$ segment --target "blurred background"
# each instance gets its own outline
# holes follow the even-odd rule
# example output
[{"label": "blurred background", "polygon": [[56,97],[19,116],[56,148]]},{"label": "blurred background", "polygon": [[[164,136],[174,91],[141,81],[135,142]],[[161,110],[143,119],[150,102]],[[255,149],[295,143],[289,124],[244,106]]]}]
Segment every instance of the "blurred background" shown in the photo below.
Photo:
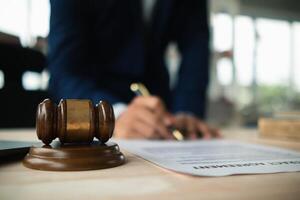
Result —
[{"label": "blurred background", "polygon": [[[300,111],[300,2],[296,0],[209,0],[211,37],[210,87],[208,97],[208,110],[207,115],[209,122],[223,127],[230,126],[239,126],[256,127],[258,117],[269,116],[276,112]],[[48,0],[0,0],[0,127],[27,127],[34,126],[35,108],[38,102],[47,97],[47,88],[49,76],[46,70],[47,40],[49,29],[50,6]],[[171,76],[171,87],[175,80],[180,57],[175,44],[170,44],[165,56]]]}]

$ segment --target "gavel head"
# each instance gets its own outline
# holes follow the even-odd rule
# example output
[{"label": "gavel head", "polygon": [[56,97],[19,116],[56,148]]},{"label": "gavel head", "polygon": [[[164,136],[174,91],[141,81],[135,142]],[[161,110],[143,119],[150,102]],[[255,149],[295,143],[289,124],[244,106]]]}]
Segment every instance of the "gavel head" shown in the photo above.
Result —
[{"label": "gavel head", "polygon": [[61,143],[88,143],[92,142],[94,137],[98,138],[103,143],[107,142],[112,137],[115,121],[114,113],[111,105],[105,101],[101,101],[95,107],[90,100],[62,99],[58,106],[49,99],[47,99],[38,105],[36,120],[36,129],[38,138],[48,145],[56,138],[58,137]]}]

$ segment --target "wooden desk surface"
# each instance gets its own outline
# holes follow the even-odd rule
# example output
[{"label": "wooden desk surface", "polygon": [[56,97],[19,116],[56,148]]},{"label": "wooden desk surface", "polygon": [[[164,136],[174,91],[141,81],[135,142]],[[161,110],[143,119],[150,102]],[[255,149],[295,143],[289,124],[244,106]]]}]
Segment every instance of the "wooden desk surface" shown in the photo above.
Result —
[{"label": "wooden desk surface", "polygon": [[[32,170],[26,168],[19,162],[0,165],[0,199],[28,199],[32,200],[37,199],[73,199],[129,199],[133,200],[150,199],[256,199],[300,199],[300,173],[286,173],[255,175],[239,175],[223,177],[196,177],[180,174],[163,169],[131,154],[125,152],[127,159],[127,163],[122,166],[110,169],[78,172],[52,172]],[[237,139],[237,140],[283,147],[300,151],[300,143],[262,139],[258,137],[255,130],[250,130],[232,129],[234,130],[224,130],[225,138]],[[0,130],[0,140],[13,140],[28,141],[37,140],[33,130]]]}]

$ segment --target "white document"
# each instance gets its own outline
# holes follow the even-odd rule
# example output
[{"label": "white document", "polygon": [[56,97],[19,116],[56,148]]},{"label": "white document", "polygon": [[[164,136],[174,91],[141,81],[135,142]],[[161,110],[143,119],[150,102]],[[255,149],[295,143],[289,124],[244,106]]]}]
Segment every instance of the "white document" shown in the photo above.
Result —
[{"label": "white document", "polygon": [[135,140],[131,141],[125,140],[117,140],[120,147],[147,160],[167,169],[192,175],[205,176],[223,176],[235,174],[249,174],[266,173],[291,172],[300,171],[300,153],[293,151],[273,147],[269,147],[261,145],[256,145],[233,141],[228,140],[192,141],[185,141],[181,142],[175,141],[155,141]]}]

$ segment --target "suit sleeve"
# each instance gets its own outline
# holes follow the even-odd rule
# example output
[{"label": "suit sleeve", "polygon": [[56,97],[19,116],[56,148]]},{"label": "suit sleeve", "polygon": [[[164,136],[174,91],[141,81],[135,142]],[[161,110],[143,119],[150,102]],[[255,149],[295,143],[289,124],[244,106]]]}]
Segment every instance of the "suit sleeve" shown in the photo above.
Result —
[{"label": "suit sleeve", "polygon": [[[99,88],[95,79],[95,76],[91,76],[91,62],[88,44],[91,37],[89,31],[90,27],[89,23],[90,23],[89,1],[73,0],[51,0],[51,9],[49,41],[48,67],[50,72],[50,77],[49,90],[56,101],[62,98],[87,98],[92,99],[94,103],[98,102],[100,100],[107,100],[113,104],[121,101],[118,98],[109,92]],[[96,75],[101,78],[101,74]]]},{"label": "suit sleeve", "polygon": [[207,5],[206,1],[192,0],[185,1],[178,1],[175,6],[176,16],[173,25],[173,33],[182,57],[181,65],[179,71],[177,83],[173,92],[173,112],[187,112],[192,113],[199,117],[204,117],[205,110],[206,92],[208,83],[209,53],[209,35],[207,19]]}]

